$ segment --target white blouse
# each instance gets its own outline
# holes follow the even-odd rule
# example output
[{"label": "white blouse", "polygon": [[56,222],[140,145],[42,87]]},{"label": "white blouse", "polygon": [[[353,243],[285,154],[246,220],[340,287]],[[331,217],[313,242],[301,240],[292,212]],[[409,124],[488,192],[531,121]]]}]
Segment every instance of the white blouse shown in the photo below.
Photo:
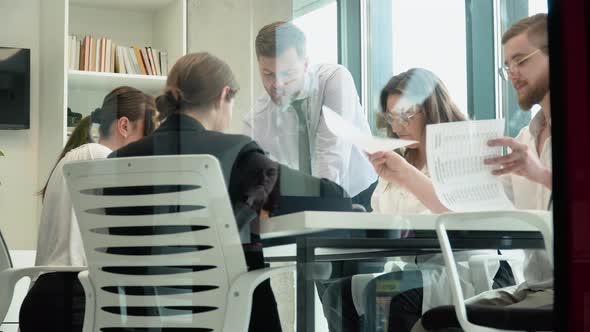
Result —
[{"label": "white blouse", "polygon": [[[409,191],[402,187],[393,183],[391,183],[379,177],[377,188],[375,189],[371,198],[371,205],[374,213],[389,214],[409,214],[430,213],[429,209]],[[421,171],[423,173],[427,176],[430,176],[425,166]]]},{"label": "white blouse", "polygon": [[82,160],[105,159],[112,151],[108,148],[98,143],[88,143],[68,152],[58,163],[50,177],[44,197],[38,236],[35,266],[87,266],[86,258],[80,232],[63,172],[63,166],[66,162]]},{"label": "white blouse", "polygon": [[[444,261],[441,254],[429,254],[410,257],[400,257],[403,261],[411,263],[403,269],[419,269],[422,275],[423,283],[423,303],[422,308],[423,312],[438,306],[452,304],[452,300],[447,273],[444,267]],[[374,213],[391,214],[411,214],[432,213],[425,205],[410,192],[400,186],[380,178],[371,200],[371,204]],[[491,255],[496,254],[496,250],[477,250],[473,251],[464,251],[455,253],[461,284],[465,297],[476,296],[471,273],[467,263],[470,257],[476,255]],[[490,263],[489,276],[492,280],[499,268],[499,263]],[[424,167],[421,172],[429,176],[428,170]],[[411,229],[410,224],[407,229]]]}]

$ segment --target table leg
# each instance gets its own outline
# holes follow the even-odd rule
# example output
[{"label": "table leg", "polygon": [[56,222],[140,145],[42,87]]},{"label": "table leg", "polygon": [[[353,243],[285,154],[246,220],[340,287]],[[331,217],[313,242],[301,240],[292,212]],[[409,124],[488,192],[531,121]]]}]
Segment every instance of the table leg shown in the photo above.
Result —
[{"label": "table leg", "polygon": [[312,264],[315,260],[314,251],[315,248],[311,245],[307,238],[302,237],[297,239],[297,313],[296,311],[297,329],[298,332],[314,332],[315,326],[314,306],[315,302],[314,292],[315,292],[312,269]]}]

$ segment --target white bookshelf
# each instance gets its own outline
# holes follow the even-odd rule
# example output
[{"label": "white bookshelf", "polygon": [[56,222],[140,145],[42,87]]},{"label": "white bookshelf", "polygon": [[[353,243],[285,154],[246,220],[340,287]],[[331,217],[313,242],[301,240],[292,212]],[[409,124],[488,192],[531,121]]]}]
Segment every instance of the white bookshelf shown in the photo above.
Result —
[{"label": "white bookshelf", "polygon": [[113,73],[84,71],[74,70],[68,70],[68,90],[72,91],[76,90],[85,91],[110,91],[117,87],[124,85],[134,87],[152,95],[158,94],[164,86],[166,81],[167,76],[156,76]]},{"label": "white bookshelf", "polygon": [[[69,0],[68,9],[68,35],[76,35],[79,41],[86,35],[90,35],[96,38],[105,37],[111,39],[119,45],[144,47],[148,46],[167,52],[169,68],[179,58],[186,53],[186,0]],[[161,92],[165,84],[166,76],[161,76],[95,72],[87,71],[67,70],[67,87],[68,93],[67,104],[74,112],[87,115],[102,103],[104,96],[114,88],[125,85],[139,89],[154,96]],[[63,52],[67,55],[67,45]]]},{"label": "white bookshelf", "polygon": [[44,0],[40,2],[41,22],[41,98],[43,102],[40,118],[41,123],[40,136],[40,157],[39,176],[44,182],[58,154],[63,147],[67,137],[66,116],[68,106],[73,112],[89,115],[95,108],[100,106],[105,95],[116,87],[124,85],[131,86],[153,95],[157,95],[165,85],[166,76],[131,75],[127,74],[91,72],[69,70],[68,35],[76,35],[79,41],[87,35],[97,38],[110,38],[120,46],[149,47],[167,52],[168,69],[187,51],[187,0]]}]

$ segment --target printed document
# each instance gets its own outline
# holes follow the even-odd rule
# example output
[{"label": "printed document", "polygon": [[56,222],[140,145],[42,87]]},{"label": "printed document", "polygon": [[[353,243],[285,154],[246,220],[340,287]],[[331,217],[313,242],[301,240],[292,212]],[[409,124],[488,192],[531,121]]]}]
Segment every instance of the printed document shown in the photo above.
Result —
[{"label": "printed document", "polygon": [[443,205],[452,211],[474,211],[515,209],[505,192],[500,177],[490,174],[494,167],[484,164],[484,159],[502,155],[502,147],[490,147],[486,145],[488,140],[504,136],[504,120],[492,120],[463,121],[431,125],[427,125],[427,163],[436,194]]},{"label": "printed document", "polygon": [[332,133],[346,142],[355,145],[364,151],[370,154],[378,152],[390,151],[416,143],[415,141],[389,138],[375,137],[367,133],[364,133],[354,126],[345,120],[338,114],[326,106],[323,106],[322,111],[327,127]]}]

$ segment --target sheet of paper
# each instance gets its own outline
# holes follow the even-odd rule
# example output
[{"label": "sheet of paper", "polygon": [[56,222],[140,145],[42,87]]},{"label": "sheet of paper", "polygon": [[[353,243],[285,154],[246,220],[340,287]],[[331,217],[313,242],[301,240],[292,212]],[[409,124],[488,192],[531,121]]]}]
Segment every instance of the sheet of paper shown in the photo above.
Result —
[{"label": "sheet of paper", "polygon": [[487,140],[504,136],[504,120],[479,120],[477,121],[465,121],[431,125],[427,125],[427,159],[428,169],[437,195],[443,205],[452,211],[475,211],[513,209],[513,205],[506,195],[500,177],[490,174],[494,167],[483,164],[485,158],[501,155],[502,147],[487,147]]},{"label": "sheet of paper", "polygon": [[364,133],[356,127],[345,120],[338,114],[326,106],[323,106],[322,110],[325,121],[328,128],[333,134],[341,138],[346,142],[357,146],[362,150],[370,154],[383,151],[390,151],[416,143],[415,141],[387,138],[375,137],[367,133]]}]

